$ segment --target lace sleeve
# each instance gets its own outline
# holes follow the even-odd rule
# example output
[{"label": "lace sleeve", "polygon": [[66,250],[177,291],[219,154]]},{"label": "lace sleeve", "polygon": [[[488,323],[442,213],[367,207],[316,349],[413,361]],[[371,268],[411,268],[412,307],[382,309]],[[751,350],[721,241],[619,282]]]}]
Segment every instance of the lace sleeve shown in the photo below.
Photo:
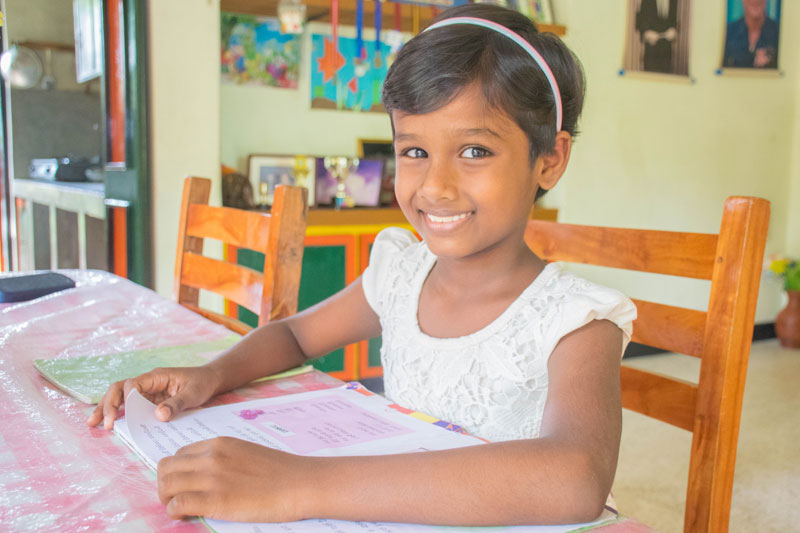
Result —
[{"label": "lace sleeve", "polygon": [[383,292],[390,288],[386,281],[392,269],[397,267],[397,263],[404,250],[410,246],[419,242],[412,232],[401,228],[390,227],[383,230],[378,234],[373,244],[369,260],[369,264],[362,274],[362,286],[367,301],[374,311],[380,316],[382,315],[382,302],[387,301]]},{"label": "lace sleeve", "polygon": [[623,340],[620,353],[621,357],[630,341],[633,329],[633,322],[638,314],[636,308],[631,300],[618,291],[610,288],[600,286],[577,277],[570,290],[563,294],[559,311],[548,328],[544,339],[548,354],[551,353],[562,337],[594,320],[609,320],[618,326],[623,332]]}]

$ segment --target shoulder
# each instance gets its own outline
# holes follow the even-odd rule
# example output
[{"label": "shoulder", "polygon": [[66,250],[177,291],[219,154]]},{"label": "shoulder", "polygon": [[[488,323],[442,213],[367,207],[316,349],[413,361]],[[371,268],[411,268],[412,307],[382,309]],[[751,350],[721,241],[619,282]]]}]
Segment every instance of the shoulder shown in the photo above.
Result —
[{"label": "shoulder", "polygon": [[779,23],[775,20],[767,17],[764,22],[764,26],[762,32],[766,33],[770,36],[778,36],[779,32]]},{"label": "shoulder", "polygon": [[379,313],[384,299],[395,289],[408,283],[413,276],[415,271],[425,258],[427,249],[415,236],[412,232],[401,228],[391,227],[383,230],[377,235],[373,243],[369,258],[369,264],[362,274],[362,285],[367,300],[375,311]]},{"label": "shoulder", "polygon": [[418,245],[421,243],[412,232],[406,229],[395,227],[389,227],[379,232],[373,244],[373,251],[379,250],[382,253],[389,253],[394,254],[399,253],[408,248],[414,245]]},{"label": "shoulder", "polygon": [[595,320],[606,320],[616,325],[623,333],[625,346],[630,339],[633,329],[633,322],[638,314],[634,303],[619,291],[587,280],[554,264],[556,271],[543,288],[543,292],[556,308],[550,330],[550,338],[555,344],[563,336]]},{"label": "shoulder", "polygon": [[741,18],[727,24],[727,35],[729,39],[732,37],[738,37],[742,34],[747,32],[746,22],[745,24],[744,18]]},{"label": "shoulder", "polygon": [[372,267],[382,268],[384,264],[392,264],[396,265],[398,261],[405,260],[415,261],[419,260],[427,248],[416,237],[411,231],[402,228],[394,227],[390,227],[381,231],[376,237],[373,243],[369,259],[369,266]]}]

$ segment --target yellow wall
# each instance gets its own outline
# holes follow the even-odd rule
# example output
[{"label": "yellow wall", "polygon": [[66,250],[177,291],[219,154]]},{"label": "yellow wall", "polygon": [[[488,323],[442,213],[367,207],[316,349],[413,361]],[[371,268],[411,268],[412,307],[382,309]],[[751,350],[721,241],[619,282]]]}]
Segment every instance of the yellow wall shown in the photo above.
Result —
[{"label": "yellow wall", "polygon": [[[794,63],[786,65],[793,70],[792,74],[795,81],[795,97],[793,103],[794,128],[792,139],[792,159],[788,209],[786,240],[786,252],[796,258],[800,258],[800,53],[796,53]],[[796,12],[800,8],[795,1],[790,8]],[[795,16],[795,24],[798,16]]]},{"label": "yellow wall", "polygon": [[[724,2],[694,1],[689,69],[695,84],[618,76],[618,70],[622,62],[627,5],[626,1],[560,0],[557,16],[569,27],[566,41],[582,60],[587,76],[587,98],[579,137],[569,169],[559,186],[560,220],[568,222],[706,232],[718,232],[724,198],[733,195],[754,195],[769,199],[773,205],[767,252],[786,249],[789,213],[800,208],[797,101],[800,36],[791,29],[800,26],[800,5],[796,2],[784,2],[780,63],[787,75],[783,77],[738,77],[717,75],[724,35]],[[700,281],[684,290],[664,276],[655,283],[637,275],[603,272],[596,275],[634,296],[699,308],[705,306],[708,285]],[[756,322],[771,322],[780,304],[781,286],[773,280],[764,279]],[[793,152],[795,193],[793,202],[788,198]]]},{"label": "yellow wall", "polygon": [[[172,291],[178,220],[183,178],[189,175],[217,178],[219,174],[219,77],[219,0],[198,1],[194,0],[151,0],[148,5],[150,77],[153,223],[155,288],[162,295],[171,297]],[[219,179],[215,179],[211,203],[220,203]]]}]

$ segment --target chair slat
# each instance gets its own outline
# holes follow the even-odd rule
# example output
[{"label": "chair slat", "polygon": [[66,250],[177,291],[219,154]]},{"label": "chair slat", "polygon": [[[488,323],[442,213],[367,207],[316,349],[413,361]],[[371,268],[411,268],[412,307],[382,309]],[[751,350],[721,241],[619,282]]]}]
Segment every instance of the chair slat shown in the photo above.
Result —
[{"label": "chair slat", "polygon": [[[634,321],[632,341],[668,351],[699,357],[702,357],[706,320],[706,312],[700,311],[633,299],[638,311],[638,318]],[[668,329],[664,324],[669,324]]]},{"label": "chair slat", "polygon": [[695,423],[694,417],[697,398],[697,385],[681,380],[641,370],[623,365],[621,371],[622,405],[626,408],[671,424],[691,432]]},{"label": "chair slat", "polygon": [[190,287],[212,291],[258,314],[261,308],[262,275],[249,268],[188,252],[183,254],[183,271],[182,284]]},{"label": "chair slat", "polygon": [[528,222],[525,238],[530,248],[543,259],[550,261],[564,261],[702,279],[711,279],[718,236],[714,234],[691,233],[584,226],[533,220]]},{"label": "chair slat", "polygon": [[252,331],[252,327],[240,321],[228,316],[205,309],[199,307],[191,304],[182,304],[183,306],[200,315],[222,325],[235,332],[244,335]]},{"label": "chair slat", "polygon": [[270,216],[266,214],[225,207],[217,207],[200,204],[194,204],[189,207],[188,220],[186,230],[187,236],[216,239],[241,248],[258,249],[267,241],[270,224]]}]

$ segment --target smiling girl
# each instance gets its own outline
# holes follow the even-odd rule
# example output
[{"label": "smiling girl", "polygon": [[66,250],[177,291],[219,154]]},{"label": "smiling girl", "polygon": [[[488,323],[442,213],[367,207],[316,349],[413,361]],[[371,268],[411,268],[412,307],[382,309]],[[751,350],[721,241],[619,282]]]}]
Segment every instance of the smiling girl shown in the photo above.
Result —
[{"label": "smiling girl", "polygon": [[403,229],[387,229],[377,236],[365,274],[338,294],[294,316],[259,327],[219,359],[203,367],[158,370],[112,386],[88,422],[112,427],[126,392],[134,387],[158,404],[157,416],[163,420],[256,378],[293,367],[352,342],[381,335],[386,397],[398,404],[458,424],[492,444],[446,451],[372,457],[321,458],[296,456],[235,439],[224,438],[192,444],[158,464],[159,494],[172,517],[197,516],[261,522],[321,518],[465,525],[571,523],[591,520],[600,514],[614,478],[621,428],[619,365],[637,311],[619,292],[590,283],[535,256],[522,239],[534,200],[557,183],[566,168],[583,100],[583,75],[576,59],[556,36],[538,33],[532,22],[517,12],[479,3],[447,10],[426,30],[403,47],[387,75],[383,97],[393,128],[397,162],[396,195],[404,214],[424,240]]}]

